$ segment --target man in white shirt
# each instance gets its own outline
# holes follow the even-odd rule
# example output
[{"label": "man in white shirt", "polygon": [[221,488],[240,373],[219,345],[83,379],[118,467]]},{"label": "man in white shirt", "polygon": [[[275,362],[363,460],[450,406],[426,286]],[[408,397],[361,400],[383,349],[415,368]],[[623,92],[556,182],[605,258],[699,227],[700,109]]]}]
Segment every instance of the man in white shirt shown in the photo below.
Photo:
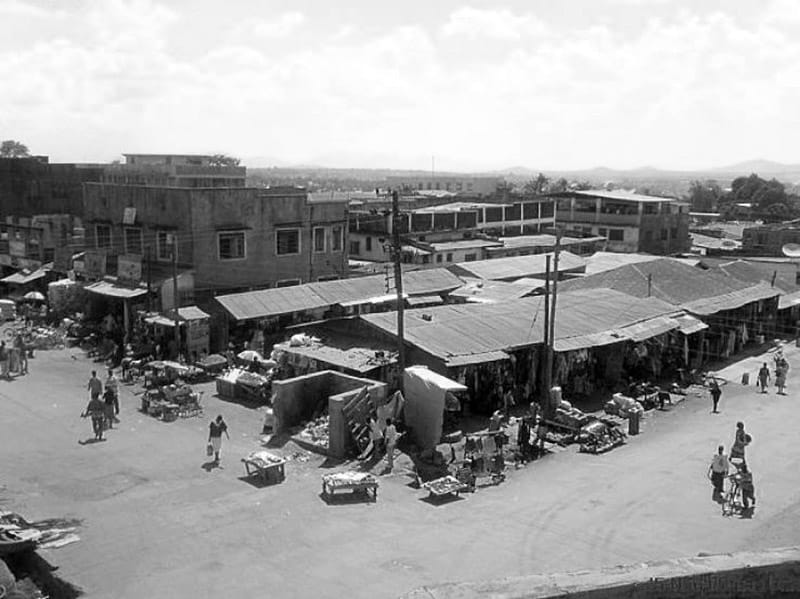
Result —
[{"label": "man in white shirt", "polygon": [[724,453],[724,448],[721,444],[718,448],[718,453],[713,456],[709,471],[714,489],[714,494],[717,496],[722,496],[724,489],[724,479],[728,474],[730,465],[728,458]]},{"label": "man in white shirt", "polygon": [[394,451],[397,441],[398,434],[391,418],[386,418],[386,427],[384,431],[384,437],[386,448],[387,463],[389,472],[393,469]]},{"label": "man in white shirt", "polygon": [[115,417],[114,418],[115,422],[119,423],[119,419],[115,416],[119,416],[119,381],[115,375],[113,369],[109,368],[108,371],[108,376],[105,385],[106,389],[111,391],[113,395]]}]

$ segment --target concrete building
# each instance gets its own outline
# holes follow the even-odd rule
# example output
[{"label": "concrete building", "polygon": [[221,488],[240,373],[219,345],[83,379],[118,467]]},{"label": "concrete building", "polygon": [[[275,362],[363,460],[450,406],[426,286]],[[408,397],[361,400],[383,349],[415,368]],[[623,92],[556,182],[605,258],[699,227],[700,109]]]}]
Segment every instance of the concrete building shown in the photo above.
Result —
[{"label": "concrete building", "polygon": [[204,188],[213,187],[246,187],[246,168],[238,166],[225,166],[215,165],[213,157],[209,155],[134,154],[124,154],[125,163],[107,165],[103,170],[102,182],[126,185],[148,185],[170,187]]},{"label": "concrete building", "polygon": [[778,224],[758,225],[745,228],[742,235],[742,254],[747,255],[772,256],[783,256],[782,247],[787,244],[800,244],[800,224],[795,222]]},{"label": "concrete building", "polygon": [[[121,275],[131,262],[139,264],[138,276],[141,281],[169,277],[172,268],[173,246],[177,246],[177,268],[186,276],[180,292],[182,305],[221,292],[286,286],[347,276],[347,204],[340,202],[311,202],[303,189],[290,187],[266,189],[244,188],[205,188],[201,189],[100,184],[85,185],[86,242],[87,254],[96,253],[104,257],[105,271],[93,275]],[[166,285],[164,295],[172,292]]]},{"label": "concrete building", "polygon": [[688,251],[690,247],[689,228],[689,204],[675,199],[636,194],[620,191],[591,190],[587,191],[573,191],[551,194],[558,201],[557,220],[568,228],[608,239],[607,250],[619,252],[644,252],[661,255],[666,255]]},{"label": "concrete building", "polygon": [[408,193],[427,191],[443,191],[483,196],[495,194],[503,180],[499,177],[479,177],[463,175],[433,175],[420,174],[405,176],[386,176],[386,184],[389,189],[395,189]]}]

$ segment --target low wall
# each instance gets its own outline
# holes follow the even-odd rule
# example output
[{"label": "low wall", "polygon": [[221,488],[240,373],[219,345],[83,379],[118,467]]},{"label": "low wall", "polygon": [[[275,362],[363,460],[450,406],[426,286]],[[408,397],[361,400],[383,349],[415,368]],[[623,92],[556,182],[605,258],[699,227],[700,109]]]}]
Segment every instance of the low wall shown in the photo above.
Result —
[{"label": "low wall", "polygon": [[800,597],[800,546],[759,552],[747,552],[694,557],[570,573],[534,575],[482,582],[451,583],[420,588],[404,595],[404,599],[474,599],[490,597],[494,599],[618,599],[744,599],[779,598],[784,599]]},{"label": "low wall", "polygon": [[365,379],[361,379],[337,373],[339,376],[334,379],[339,385],[346,386],[354,385],[348,390],[329,397],[328,404],[328,412],[330,417],[329,428],[330,433],[329,440],[329,455],[338,458],[344,458],[353,444],[343,411],[344,406],[366,385],[372,406],[376,407],[384,404],[386,400],[387,384]]}]

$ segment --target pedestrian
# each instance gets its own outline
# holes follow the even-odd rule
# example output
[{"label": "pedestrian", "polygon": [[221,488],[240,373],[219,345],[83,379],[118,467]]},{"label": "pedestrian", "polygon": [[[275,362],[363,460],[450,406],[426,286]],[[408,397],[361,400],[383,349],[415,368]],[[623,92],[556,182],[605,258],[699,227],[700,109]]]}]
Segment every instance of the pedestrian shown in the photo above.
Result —
[{"label": "pedestrian", "polygon": [[9,351],[6,346],[5,341],[0,341],[0,376],[3,378],[10,379],[9,368]]},{"label": "pedestrian", "polygon": [[369,425],[373,447],[372,454],[375,456],[380,456],[382,452],[383,438],[383,432],[381,429],[377,419],[377,414],[373,414],[370,418]]},{"label": "pedestrian", "polygon": [[758,373],[758,381],[761,388],[761,393],[767,393],[767,386],[769,382],[770,378],[770,373],[766,362],[764,362],[761,368]]},{"label": "pedestrian", "polygon": [[108,375],[105,384],[106,390],[111,392],[113,399],[113,407],[114,409],[113,420],[118,423],[121,421],[116,417],[119,415],[119,381],[115,375],[113,368],[108,368]]},{"label": "pedestrian", "polygon": [[709,473],[714,489],[715,498],[721,497],[724,491],[724,481],[728,474],[730,465],[727,457],[724,452],[724,446],[719,445],[717,454],[713,456],[709,469]]},{"label": "pedestrian", "polygon": [[515,401],[512,387],[509,385],[506,390],[503,396],[503,412],[507,418],[510,414],[511,408],[515,405]]},{"label": "pedestrian", "polygon": [[776,367],[775,380],[775,384],[778,390],[777,394],[781,395],[785,395],[787,369],[782,362]]},{"label": "pedestrian", "polygon": [[103,439],[103,435],[105,416],[105,404],[97,397],[92,397],[83,413],[81,415],[82,418],[90,417],[96,442]]},{"label": "pedestrian", "polygon": [[222,443],[222,434],[224,433],[228,439],[230,439],[227,425],[223,419],[222,415],[218,415],[215,420],[210,423],[209,428],[209,436],[208,441],[212,446],[214,454],[214,463],[219,465],[220,459],[220,455]]},{"label": "pedestrian", "polygon": [[751,501],[754,508],[756,502],[754,494],[754,487],[752,473],[745,462],[743,462],[736,476],[742,493],[743,510],[749,510]]},{"label": "pedestrian", "polygon": [[16,335],[14,342],[14,347],[19,350],[19,364],[20,374],[24,375],[28,373],[28,364],[27,349],[23,337],[21,333]]},{"label": "pedestrian", "polygon": [[712,398],[713,406],[712,413],[718,413],[718,406],[719,402],[722,392],[720,387],[716,378],[712,376],[711,380],[710,389],[710,393]]},{"label": "pedestrian", "polygon": [[386,427],[384,431],[384,437],[386,452],[388,470],[391,472],[393,468],[394,456],[394,451],[396,446],[398,435],[395,425],[393,423],[391,418],[386,418]]},{"label": "pedestrian", "polygon": [[735,439],[730,451],[730,461],[737,460],[745,461],[745,447],[750,443],[751,439],[750,435],[747,434],[744,427],[744,423],[740,421],[736,425]]},{"label": "pedestrian", "polygon": [[96,371],[92,371],[87,387],[90,393],[92,399],[99,399],[103,391],[103,387],[102,383],[97,376]]},{"label": "pedestrian", "polygon": [[106,387],[103,397],[105,420],[105,425],[107,429],[113,429],[113,423],[115,419],[114,410],[114,393],[110,388]]}]

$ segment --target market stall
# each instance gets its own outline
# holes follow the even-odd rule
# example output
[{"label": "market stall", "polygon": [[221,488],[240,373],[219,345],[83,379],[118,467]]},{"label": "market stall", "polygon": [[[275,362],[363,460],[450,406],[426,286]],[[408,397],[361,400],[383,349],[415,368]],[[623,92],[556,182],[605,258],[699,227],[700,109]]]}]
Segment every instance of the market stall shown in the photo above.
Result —
[{"label": "market stall", "polygon": [[145,390],[141,400],[141,412],[168,422],[174,421],[179,417],[185,418],[202,415],[201,394],[194,391],[189,385],[178,383]]},{"label": "market stall", "polygon": [[322,476],[322,494],[326,499],[330,499],[338,492],[350,492],[354,494],[362,494],[376,502],[379,485],[378,479],[370,473],[355,471],[346,471],[342,472],[326,474]]},{"label": "market stall", "polygon": [[278,483],[285,480],[285,467],[286,461],[284,458],[264,450],[252,452],[240,460],[244,465],[247,477],[258,476],[265,484],[272,482]]},{"label": "market stall", "polygon": [[154,328],[154,338],[174,339],[174,327],[179,325],[180,346],[177,351],[193,361],[197,360],[202,356],[209,353],[209,327],[210,315],[195,306],[179,307],[176,315],[175,310],[167,314],[151,313],[145,316],[144,322]]},{"label": "market stall", "polygon": [[267,403],[271,396],[272,370],[267,375],[263,375],[239,368],[230,368],[220,376],[216,378],[216,387],[218,395],[223,398],[242,400],[261,403]]}]

